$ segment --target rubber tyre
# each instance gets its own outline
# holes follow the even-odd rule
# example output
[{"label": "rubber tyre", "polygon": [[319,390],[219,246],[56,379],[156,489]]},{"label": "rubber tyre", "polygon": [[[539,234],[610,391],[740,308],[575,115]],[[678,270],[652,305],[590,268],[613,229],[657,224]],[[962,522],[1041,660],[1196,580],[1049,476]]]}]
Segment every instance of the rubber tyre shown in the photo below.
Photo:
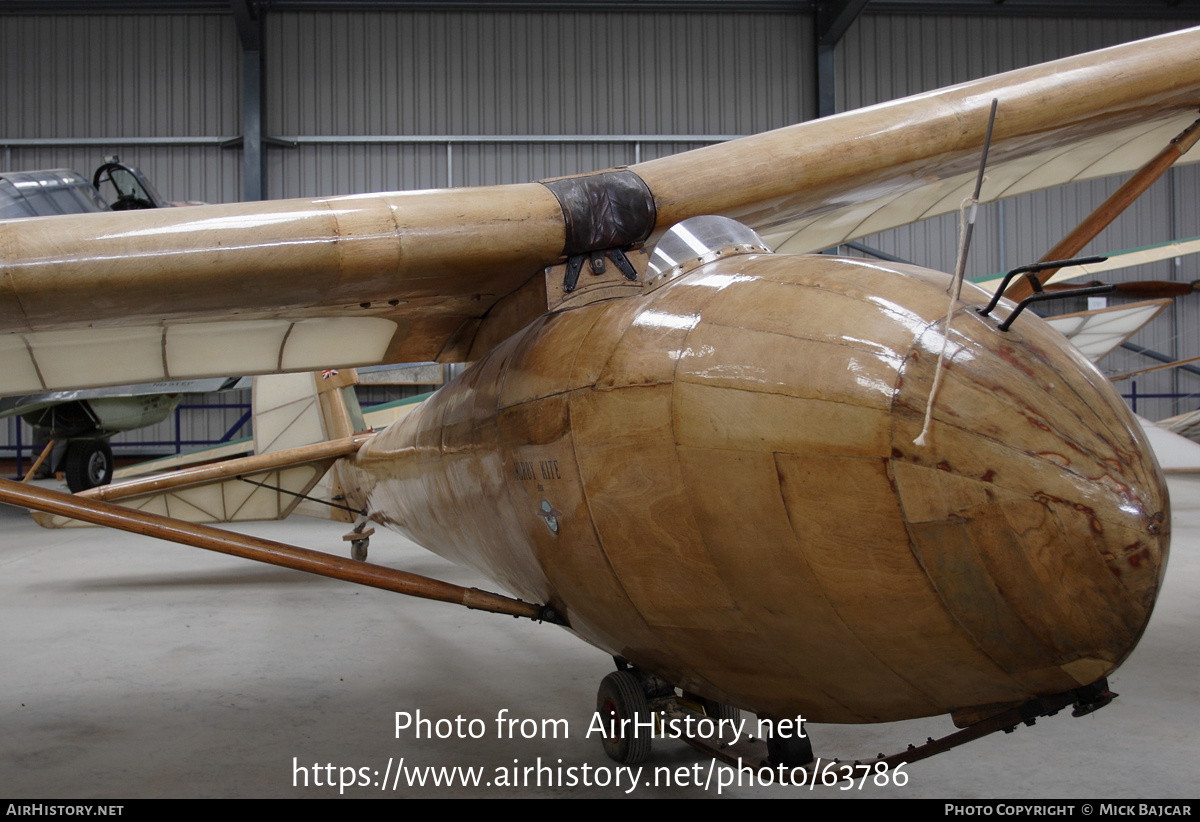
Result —
[{"label": "rubber tyre", "polygon": [[[601,682],[597,697],[597,711],[604,723],[606,733],[603,739],[604,752],[613,760],[623,765],[634,765],[642,762],[649,756],[651,748],[651,725],[652,717],[647,698],[637,677],[627,671],[618,671],[609,674]],[[609,724],[615,721],[616,736],[609,736],[607,731],[615,726]],[[636,720],[638,726],[631,725]]]},{"label": "rubber tyre", "polygon": [[103,439],[73,441],[69,443],[64,463],[64,471],[69,489],[75,493],[110,483],[113,475],[113,454],[108,441]]}]

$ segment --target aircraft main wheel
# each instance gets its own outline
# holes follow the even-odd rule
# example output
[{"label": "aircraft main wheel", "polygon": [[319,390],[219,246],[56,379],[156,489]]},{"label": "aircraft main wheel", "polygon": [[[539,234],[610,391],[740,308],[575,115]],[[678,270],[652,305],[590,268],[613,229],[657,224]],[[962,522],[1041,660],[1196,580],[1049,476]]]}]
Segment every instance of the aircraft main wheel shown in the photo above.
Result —
[{"label": "aircraft main wheel", "polygon": [[111,481],[113,473],[113,457],[111,447],[106,439],[92,439],[72,441],[68,445],[64,466],[64,471],[69,489],[75,493],[107,484]]},{"label": "aircraft main wheel", "polygon": [[606,754],[620,764],[629,765],[638,764],[647,758],[651,750],[652,715],[646,695],[638,678],[628,671],[617,671],[607,675],[600,684],[597,699],[597,710],[606,728],[603,745]]},{"label": "aircraft main wheel", "polygon": [[794,736],[772,736],[767,739],[767,745],[769,760],[774,765],[782,765],[789,768],[805,766],[814,761],[814,756],[811,741],[807,736],[800,738]]}]

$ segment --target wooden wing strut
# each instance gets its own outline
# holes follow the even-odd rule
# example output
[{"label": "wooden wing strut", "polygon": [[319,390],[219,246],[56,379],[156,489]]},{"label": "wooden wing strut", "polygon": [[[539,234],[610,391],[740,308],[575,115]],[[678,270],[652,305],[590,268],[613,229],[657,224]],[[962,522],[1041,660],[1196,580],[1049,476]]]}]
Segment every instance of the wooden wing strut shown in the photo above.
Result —
[{"label": "wooden wing strut", "polygon": [[[1196,120],[1175,138],[1123,184],[1085,220],[1065,237],[1038,262],[1043,262],[1066,259],[1075,255],[1133,203],[1200,139],[1200,120]],[[1023,279],[1013,284],[1004,295],[1017,302],[1033,294],[1033,287]],[[1043,283],[1051,278],[1058,269],[1045,269],[1036,275],[1039,281]]]},{"label": "wooden wing strut", "polygon": [[189,523],[163,516],[22,484],[11,480],[0,480],[0,502],[29,508],[222,553],[412,596],[457,604],[473,609],[559,623],[561,619],[549,607],[525,602],[482,590],[459,586],[414,574],[195,523]]}]

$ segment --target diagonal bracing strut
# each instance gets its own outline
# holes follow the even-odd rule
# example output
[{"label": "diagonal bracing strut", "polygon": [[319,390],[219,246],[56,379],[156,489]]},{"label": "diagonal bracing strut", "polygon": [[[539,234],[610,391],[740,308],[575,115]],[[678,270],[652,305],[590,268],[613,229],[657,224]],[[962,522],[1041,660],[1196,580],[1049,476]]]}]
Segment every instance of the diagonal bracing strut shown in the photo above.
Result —
[{"label": "diagonal bracing strut", "polygon": [[190,523],[168,517],[0,479],[0,502],[6,503],[231,555],[416,597],[458,604],[473,609],[562,624],[563,620],[548,606],[529,603],[478,589],[464,587],[414,574],[195,523]]}]

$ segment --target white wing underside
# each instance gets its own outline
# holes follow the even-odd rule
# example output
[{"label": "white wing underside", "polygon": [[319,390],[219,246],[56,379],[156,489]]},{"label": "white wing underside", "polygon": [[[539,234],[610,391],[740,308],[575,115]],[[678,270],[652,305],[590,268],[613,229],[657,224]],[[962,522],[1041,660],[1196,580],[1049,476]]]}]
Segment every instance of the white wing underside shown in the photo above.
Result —
[{"label": "white wing underside", "polygon": [[1183,473],[1200,472],[1200,445],[1195,442],[1195,433],[1185,436],[1168,426],[1169,420],[1155,423],[1138,416],[1137,418],[1163,470],[1169,473]]},{"label": "white wing underside", "polygon": [[[235,205],[0,222],[0,369],[5,393],[30,393],[70,387],[436,359],[447,362],[480,349],[462,341],[496,306],[563,258],[566,219],[560,204],[545,185],[522,185]],[[746,222],[781,252],[809,252],[955,210],[973,188],[992,98],[1000,101],[982,201],[1133,171],[1196,119],[1200,98],[1200,29],[1193,29],[992,77],[632,166],[655,202],[652,242],[671,226],[694,215],[721,214]]]},{"label": "white wing underside", "polygon": [[1170,299],[1161,299],[1046,318],[1046,322],[1065,336],[1093,363],[1097,362],[1135,334],[1170,304]]},{"label": "white wing underside", "polygon": [[[1070,145],[1007,160],[989,161],[979,202],[986,203],[1052,187],[1132,172],[1149,160],[1198,117],[1195,111],[1127,128]],[[977,174],[974,170],[938,180],[914,180],[903,191],[869,202],[848,206],[772,228],[761,234],[778,252],[795,253],[818,251],[845,242],[922,220],[958,211],[973,192]],[[1189,154],[1180,159],[1180,164],[1200,161],[1200,155]],[[997,117],[1004,117],[1002,104]]]},{"label": "white wing underside", "polygon": [[1195,443],[1200,443],[1200,410],[1196,410],[1158,421],[1155,425],[1185,438]]},{"label": "white wing underside", "polygon": [[3,391],[9,395],[85,385],[91,375],[104,374],[104,383],[142,383],[164,380],[168,375],[217,376],[227,373],[266,374],[281,372],[310,371],[332,363],[340,366],[381,361],[397,324],[377,317],[332,317],[291,320],[249,320],[37,332],[0,336],[0,370],[4,372]]},{"label": "white wing underside", "polygon": [[[1060,270],[1048,279],[1046,285],[1152,263],[1200,252],[1200,236],[1148,246],[1107,253],[1107,259],[1102,262],[1075,266]],[[1001,284],[1004,274],[984,279],[972,280],[974,284],[989,291],[993,291]]]}]

